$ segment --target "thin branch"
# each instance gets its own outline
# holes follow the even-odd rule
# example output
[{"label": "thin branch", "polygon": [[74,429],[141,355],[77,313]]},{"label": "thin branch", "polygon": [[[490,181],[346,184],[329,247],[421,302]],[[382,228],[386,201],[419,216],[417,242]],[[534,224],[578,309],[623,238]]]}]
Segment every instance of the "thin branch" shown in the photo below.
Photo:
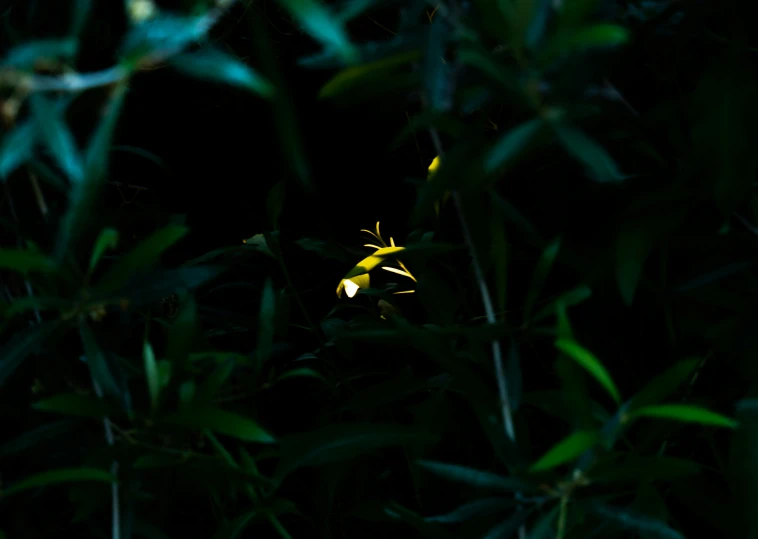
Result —
[{"label": "thin branch", "polygon": [[[111,465],[111,473],[114,478],[111,488],[111,494],[112,502],[111,506],[112,520],[112,530],[111,539],[120,539],[120,496],[118,484],[115,480],[118,473],[118,463],[115,459]],[[113,446],[115,442],[112,426],[109,417],[104,417],[103,422],[106,441],[109,446]],[[103,394],[102,389],[93,375],[93,386],[98,397],[102,400]]]}]

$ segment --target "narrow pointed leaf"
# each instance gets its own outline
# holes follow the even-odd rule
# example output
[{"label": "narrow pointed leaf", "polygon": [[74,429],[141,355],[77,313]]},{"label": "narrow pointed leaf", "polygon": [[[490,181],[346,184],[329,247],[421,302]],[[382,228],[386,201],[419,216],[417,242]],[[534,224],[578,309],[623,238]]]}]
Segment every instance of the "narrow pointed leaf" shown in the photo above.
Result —
[{"label": "narrow pointed leaf", "polygon": [[460,483],[466,484],[473,487],[506,491],[519,491],[529,487],[528,483],[511,477],[502,476],[491,472],[476,469],[465,466],[434,461],[421,460],[417,462],[420,466],[434,474],[446,479]]},{"label": "narrow pointed leaf", "polygon": [[601,183],[618,182],[628,177],[621,173],[613,159],[602,146],[578,129],[570,126],[562,125],[556,125],[556,131],[561,142],[568,153],[574,158],[585,165],[590,176],[593,180]]},{"label": "narrow pointed leaf", "polygon": [[275,331],[276,307],[276,297],[272,283],[269,278],[264,284],[259,313],[258,339],[256,352],[257,368],[261,369],[268,360],[272,349]]},{"label": "narrow pointed leaf", "polygon": [[161,385],[160,376],[157,363],[153,349],[149,342],[145,341],[143,348],[143,355],[145,375],[151,402],[151,408],[154,412],[157,408],[159,402]]},{"label": "narrow pointed leaf", "polygon": [[485,168],[488,173],[493,172],[517,158],[529,145],[542,128],[544,124],[541,118],[536,118],[520,125],[507,132],[496,142],[487,155],[485,159]]},{"label": "narrow pointed leaf", "polygon": [[45,340],[53,334],[60,326],[60,322],[56,321],[36,325],[21,331],[15,333],[0,349],[0,388],[30,354],[35,353],[39,346],[45,344]]},{"label": "narrow pointed leaf", "polygon": [[113,249],[117,247],[119,239],[119,234],[117,230],[112,228],[104,228],[97,237],[90,260],[89,269],[90,273],[94,270],[103,254],[108,249]]},{"label": "narrow pointed leaf", "polygon": [[41,253],[27,250],[9,249],[0,249],[0,269],[5,269],[15,271],[20,273],[39,272],[50,272],[56,270],[56,265],[46,256]]},{"label": "narrow pointed leaf", "polygon": [[695,358],[691,358],[677,363],[664,372],[655,377],[648,385],[635,396],[631,399],[631,410],[656,404],[664,400],[677,390],[696,369],[701,360]]},{"label": "narrow pointed leaf", "polygon": [[555,261],[559,252],[561,239],[559,237],[552,241],[544,250],[539,260],[531,281],[524,308],[524,321],[528,322],[535,303],[544,285],[546,279]]},{"label": "narrow pointed leaf", "polygon": [[246,441],[262,443],[273,443],[276,439],[267,432],[256,422],[248,418],[235,413],[211,407],[194,407],[165,418],[166,422],[185,426],[196,429],[206,429]]},{"label": "narrow pointed leaf", "polygon": [[350,63],[357,59],[357,51],[351,43],[344,27],[339,18],[331,14],[329,10],[318,0],[281,0],[283,4],[304,29],[309,34],[326,48],[338,51],[345,62]]},{"label": "narrow pointed leaf", "polygon": [[426,518],[427,522],[445,523],[443,524],[463,522],[500,513],[509,508],[513,507],[517,504],[513,498],[487,498],[478,500],[464,504],[447,514]]},{"label": "narrow pointed leaf", "polygon": [[103,401],[95,397],[79,395],[74,393],[68,393],[53,396],[34,403],[31,407],[37,410],[76,416],[101,418],[107,416],[112,415],[113,410]]},{"label": "narrow pointed leaf", "polygon": [[5,497],[26,490],[64,483],[73,483],[90,481],[111,483],[116,479],[108,472],[99,469],[82,467],[78,468],[59,469],[38,474],[13,484],[2,491],[2,496]]},{"label": "narrow pointed leaf", "polygon": [[621,396],[609,373],[598,359],[589,351],[572,340],[564,339],[559,339],[555,344],[556,348],[564,353],[576,362],[601,384],[617,403],[621,403]]},{"label": "narrow pointed leaf", "polygon": [[684,422],[697,423],[706,426],[711,426],[731,428],[737,428],[738,422],[735,420],[701,407],[691,405],[679,404],[664,404],[643,407],[638,409],[631,414],[634,417],[647,417],[669,419]]},{"label": "narrow pointed leaf", "polygon": [[37,138],[37,128],[33,121],[25,121],[9,132],[5,134],[0,145],[0,181],[5,181],[17,168],[25,163],[32,157]]},{"label": "narrow pointed leaf", "polygon": [[206,48],[190,54],[184,54],[172,59],[171,64],[182,72],[197,78],[231,85],[246,89],[264,98],[272,98],[275,92],[273,85],[245,63],[230,55],[216,49]]},{"label": "narrow pointed leaf", "polygon": [[599,432],[591,431],[579,431],[570,435],[552,448],[530,467],[530,471],[535,472],[546,471],[566,463],[572,461],[599,442],[600,438]]},{"label": "narrow pointed leaf", "polygon": [[70,181],[75,184],[81,182],[84,176],[83,160],[74,138],[66,123],[62,113],[51,100],[39,94],[33,94],[30,99],[32,111],[34,116],[36,127],[43,141],[50,151],[60,167],[67,175]]}]

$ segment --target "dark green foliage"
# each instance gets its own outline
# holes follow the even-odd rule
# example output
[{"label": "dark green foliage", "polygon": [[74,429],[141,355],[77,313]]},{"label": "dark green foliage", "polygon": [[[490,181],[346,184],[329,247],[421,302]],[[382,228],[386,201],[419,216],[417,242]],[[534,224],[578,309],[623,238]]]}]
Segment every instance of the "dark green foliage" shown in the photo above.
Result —
[{"label": "dark green foliage", "polygon": [[2,13],[0,68],[0,423],[0,537],[98,537],[322,538],[385,537],[483,538],[754,537],[758,532],[758,369],[756,247],[758,242],[756,52],[752,12],[734,2],[676,2],[621,0],[390,0],[220,0],[71,2],[17,2]]}]

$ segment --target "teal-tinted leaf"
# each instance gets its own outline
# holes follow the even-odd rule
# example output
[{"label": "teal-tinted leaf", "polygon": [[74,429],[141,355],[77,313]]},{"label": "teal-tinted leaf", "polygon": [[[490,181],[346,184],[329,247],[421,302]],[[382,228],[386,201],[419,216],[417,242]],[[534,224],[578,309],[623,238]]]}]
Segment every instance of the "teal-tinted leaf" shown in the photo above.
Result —
[{"label": "teal-tinted leaf", "polygon": [[539,44],[543,37],[547,25],[548,19],[553,8],[553,4],[552,0],[535,0],[537,1],[521,2],[517,4],[527,6],[531,6],[531,16],[528,23],[524,37],[524,43],[527,48],[533,49]]},{"label": "teal-tinted leaf", "polygon": [[212,48],[204,48],[197,52],[181,55],[172,59],[171,64],[181,71],[194,77],[227,84],[243,88],[265,98],[273,97],[275,90],[272,84],[250,67],[233,56]]},{"label": "teal-tinted leaf", "polygon": [[423,131],[432,128],[436,129],[438,132],[448,134],[456,138],[460,136],[464,131],[466,125],[453,116],[436,110],[425,109],[421,112],[409,118],[408,124],[396,137],[390,146],[392,148],[397,148],[410,137],[414,135],[417,131]]},{"label": "teal-tinted leaf", "polygon": [[160,58],[174,54],[202,38],[210,28],[208,16],[197,16],[191,17],[172,14],[164,14],[132,26],[123,41],[120,52],[121,56],[128,62],[136,61],[142,58]]},{"label": "teal-tinted leaf", "polygon": [[56,321],[36,325],[21,331],[17,332],[11,337],[9,341],[0,348],[0,386],[2,386],[28,356],[36,351],[38,347],[45,344],[46,339],[52,335],[54,331],[60,327],[60,322]]},{"label": "teal-tinted leaf", "polygon": [[54,39],[35,41],[24,43],[17,45],[10,50],[2,62],[3,66],[17,69],[28,70],[32,70],[38,62],[42,61],[49,62],[53,62],[61,60],[68,60],[76,54],[78,46],[77,40],[70,38],[65,38],[63,39]]},{"label": "teal-tinted leaf", "polygon": [[153,233],[137,245],[132,251],[128,253],[115,264],[108,271],[101,279],[97,286],[99,290],[104,293],[115,291],[124,285],[138,271],[148,268],[158,261],[162,253],[187,234],[188,230],[185,226],[170,225]]},{"label": "teal-tinted leaf", "polygon": [[451,539],[451,537],[442,526],[436,523],[428,521],[415,512],[394,501],[392,501],[383,508],[383,513],[392,520],[402,522],[413,528],[416,533],[412,536],[427,539]]},{"label": "teal-tinted leaf", "polygon": [[102,390],[104,394],[113,397],[123,404],[126,409],[130,408],[131,402],[124,376],[118,369],[117,365],[110,354],[103,349],[86,321],[81,321],[79,328],[87,364],[94,380]]},{"label": "teal-tinted leaf", "polygon": [[259,314],[258,340],[256,353],[257,365],[259,369],[263,367],[268,360],[272,349],[275,330],[276,308],[276,295],[271,281],[269,278],[264,285]]},{"label": "teal-tinted leaf", "polygon": [[535,463],[530,468],[531,472],[546,471],[566,463],[572,461],[591,448],[600,441],[600,436],[598,432],[594,431],[579,431],[570,435],[554,446]]},{"label": "teal-tinted leaf", "polygon": [[17,168],[25,163],[32,157],[37,138],[37,128],[34,122],[30,121],[24,121],[12,130],[4,135],[0,148],[0,180],[5,181]]},{"label": "teal-tinted leaf", "polygon": [[[356,45],[362,63],[371,63],[404,52],[421,49],[424,43],[421,32],[405,35],[397,35],[386,41],[377,41]],[[344,60],[337,50],[325,50],[316,54],[298,59],[298,65],[313,69],[339,69],[345,66]]]},{"label": "teal-tinted leaf", "polygon": [[677,390],[695,370],[700,362],[699,359],[693,358],[676,363],[664,372],[655,377],[647,386],[631,399],[630,410],[657,404],[665,399]]},{"label": "teal-tinted leaf", "polygon": [[286,7],[307,33],[322,44],[326,48],[338,51],[345,62],[350,63],[358,59],[358,53],[352,44],[342,23],[339,18],[332,15],[326,7],[317,0],[282,0],[282,4]]},{"label": "teal-tinted leaf", "polygon": [[435,441],[436,437],[421,431],[417,428],[376,424],[367,425],[361,424],[352,425],[335,425],[282,439],[282,457],[275,475],[281,479],[294,470],[301,467],[318,465],[346,460],[368,452],[388,447],[415,443]]},{"label": "teal-tinted leaf", "polygon": [[22,273],[37,272],[46,272],[55,271],[56,267],[51,259],[41,253],[33,251],[13,249],[0,249],[0,269],[5,269],[15,271]]},{"label": "teal-tinted leaf", "polygon": [[69,29],[69,35],[74,36],[78,36],[80,35],[85,24],[86,24],[87,18],[92,9],[92,0],[74,0],[72,8],[71,19]]},{"label": "teal-tinted leaf", "polygon": [[528,539],[552,539],[555,537],[556,529],[555,522],[559,515],[560,504],[556,504],[551,511],[540,517],[530,530],[528,534]]},{"label": "teal-tinted leaf", "polygon": [[593,511],[603,518],[608,520],[617,526],[633,531],[637,534],[643,534],[647,537],[657,537],[663,539],[684,539],[685,536],[670,527],[664,522],[639,513],[631,510],[614,507],[597,502],[593,502],[591,506]]},{"label": "teal-tinted leaf", "polygon": [[159,402],[161,386],[160,376],[157,363],[153,349],[149,342],[145,341],[143,348],[143,355],[145,374],[149,395],[151,400],[151,408],[154,412],[157,409]]},{"label": "teal-tinted leaf", "polygon": [[206,429],[250,442],[273,443],[276,439],[267,432],[256,422],[250,419],[234,413],[216,408],[206,407],[192,407],[184,411],[166,418],[166,422],[185,426],[196,429]]},{"label": "teal-tinted leaf", "polygon": [[101,418],[111,415],[113,411],[105,402],[98,398],[85,396],[72,393],[66,393],[47,398],[34,403],[31,407],[37,410],[77,416]]},{"label": "teal-tinted leaf", "polygon": [[490,150],[485,159],[485,168],[488,173],[493,172],[501,167],[518,158],[519,154],[525,150],[542,128],[544,124],[541,118],[536,118],[521,124],[502,135]]},{"label": "teal-tinted leaf", "polygon": [[513,204],[504,198],[494,190],[489,190],[489,193],[494,203],[493,208],[510,222],[518,227],[527,234],[532,243],[542,244],[542,241],[529,221]]},{"label": "teal-tinted leaf", "polygon": [[698,423],[702,425],[732,428],[737,428],[738,424],[736,420],[697,406],[681,404],[665,404],[661,405],[653,405],[640,408],[630,414],[631,417],[648,417],[669,419],[684,422]]},{"label": "teal-tinted leaf", "polygon": [[531,312],[538,297],[544,285],[546,279],[550,271],[559,252],[561,239],[559,237],[552,241],[544,250],[535,269],[530,285],[525,304],[524,313],[524,322],[527,323],[530,319]]},{"label": "teal-tinted leaf", "polygon": [[284,205],[285,191],[286,184],[284,180],[279,180],[270,190],[267,197],[267,211],[269,222],[274,230],[278,229],[279,218]]},{"label": "teal-tinted leaf", "polygon": [[65,299],[53,297],[33,296],[15,298],[13,302],[8,305],[4,305],[0,303],[0,314],[7,319],[9,319],[20,314],[27,313],[34,310],[44,311],[54,309],[63,310],[71,307],[71,301]]},{"label": "teal-tinted leaf", "polygon": [[576,362],[600,383],[617,403],[620,403],[621,397],[619,392],[609,373],[598,359],[589,351],[572,340],[564,339],[560,339],[555,342],[556,348],[564,353]]},{"label": "teal-tinted leaf", "polygon": [[481,49],[470,46],[463,46],[459,52],[458,60],[464,65],[468,65],[478,70],[514,94],[519,92],[518,78],[514,75],[508,67],[503,65],[498,62],[488,53]]},{"label": "teal-tinted leaf", "polygon": [[82,181],[75,185],[69,197],[69,205],[62,219],[56,246],[57,257],[60,261],[75,244],[93,217],[95,207],[99,199],[105,180],[108,166],[111,143],[116,123],[123,104],[125,94],[128,87],[123,81],[115,87],[109,97],[109,101],[101,121],[89,141],[84,159],[84,168]]},{"label": "teal-tinted leaf", "polygon": [[65,122],[64,111],[58,109],[51,100],[35,92],[30,98],[31,108],[34,118],[37,131],[60,167],[67,175],[70,181],[75,184],[81,182],[84,177],[84,169],[82,156],[74,138]]},{"label": "teal-tinted leaf", "polygon": [[92,272],[105,251],[108,249],[114,249],[117,247],[119,239],[119,234],[117,230],[112,228],[104,228],[97,237],[90,260],[89,271]]},{"label": "teal-tinted leaf", "polygon": [[506,373],[506,382],[508,390],[508,395],[513,413],[517,412],[521,403],[523,384],[523,378],[521,368],[520,356],[517,343],[515,339],[511,339],[508,356],[505,367]]},{"label": "teal-tinted leaf", "polygon": [[347,0],[340,3],[338,19],[344,23],[348,22],[357,17],[378,4],[375,0]]},{"label": "teal-tinted leaf", "polygon": [[499,490],[512,492],[525,490],[530,488],[529,484],[521,480],[510,477],[503,476],[490,472],[459,465],[433,461],[422,460],[417,463],[425,469],[437,475],[446,479],[478,488]]},{"label": "teal-tinted leaf", "polygon": [[463,522],[500,513],[506,509],[515,506],[516,502],[511,498],[486,498],[464,504],[447,514],[426,518],[427,522],[448,523],[454,523]]},{"label": "teal-tinted leaf", "polygon": [[413,61],[421,57],[421,52],[417,50],[402,52],[390,57],[348,68],[340,72],[323,86],[319,93],[319,97],[328,98],[339,96],[353,89],[357,86],[392,77],[395,70],[402,66],[408,65]]},{"label": "teal-tinted leaf", "polygon": [[63,483],[72,483],[90,481],[94,481],[110,483],[115,481],[113,475],[106,471],[94,468],[83,468],[75,468],[61,469],[40,473],[13,484],[1,492],[4,497],[26,490],[48,486]]},{"label": "teal-tinted leaf", "polygon": [[184,368],[187,362],[192,349],[199,326],[196,302],[194,296],[188,294],[184,299],[174,320],[169,330],[169,334],[167,346],[167,356],[173,367],[181,372]]},{"label": "teal-tinted leaf", "polygon": [[586,167],[589,175],[594,180],[600,182],[618,182],[628,177],[620,172],[614,160],[602,146],[578,129],[567,125],[556,125],[555,129],[559,139],[567,152]]},{"label": "teal-tinted leaf", "polygon": [[428,107],[432,110],[443,111],[449,110],[452,105],[452,84],[448,77],[448,67],[444,58],[447,39],[451,31],[445,19],[437,16],[429,26],[427,26],[428,30],[426,47],[423,65],[424,87]]},{"label": "teal-tinted leaf", "polygon": [[38,448],[49,440],[59,439],[63,436],[70,434],[76,423],[76,420],[67,419],[51,423],[44,424],[32,430],[27,431],[10,441],[3,444],[0,448],[0,457],[17,454],[29,449]]},{"label": "teal-tinted leaf", "polygon": [[225,266],[191,266],[178,268],[171,270],[157,271],[146,274],[143,278],[136,280],[122,290],[123,296],[127,298],[131,305],[138,306],[151,303],[171,294],[181,291],[191,291],[224,272]]},{"label": "teal-tinted leaf", "polygon": [[510,516],[487,531],[482,537],[482,539],[507,539],[513,537],[521,526],[525,523],[527,519],[534,510],[530,508],[528,509],[518,509]]}]

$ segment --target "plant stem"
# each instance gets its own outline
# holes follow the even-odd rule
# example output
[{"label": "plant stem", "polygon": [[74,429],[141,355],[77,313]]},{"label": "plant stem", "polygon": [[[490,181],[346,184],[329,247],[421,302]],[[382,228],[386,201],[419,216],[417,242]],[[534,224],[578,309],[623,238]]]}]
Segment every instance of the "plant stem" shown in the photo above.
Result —
[{"label": "plant stem", "polygon": [[[111,473],[114,477],[114,481],[111,486],[111,494],[112,502],[111,506],[112,520],[112,539],[120,539],[120,499],[118,483],[115,480],[118,473],[118,463],[115,459],[111,465]],[[109,446],[113,446],[115,442],[110,420],[107,416],[103,420],[106,441]],[[93,386],[98,397],[102,400],[103,394],[102,389],[97,381],[93,378]]]}]

